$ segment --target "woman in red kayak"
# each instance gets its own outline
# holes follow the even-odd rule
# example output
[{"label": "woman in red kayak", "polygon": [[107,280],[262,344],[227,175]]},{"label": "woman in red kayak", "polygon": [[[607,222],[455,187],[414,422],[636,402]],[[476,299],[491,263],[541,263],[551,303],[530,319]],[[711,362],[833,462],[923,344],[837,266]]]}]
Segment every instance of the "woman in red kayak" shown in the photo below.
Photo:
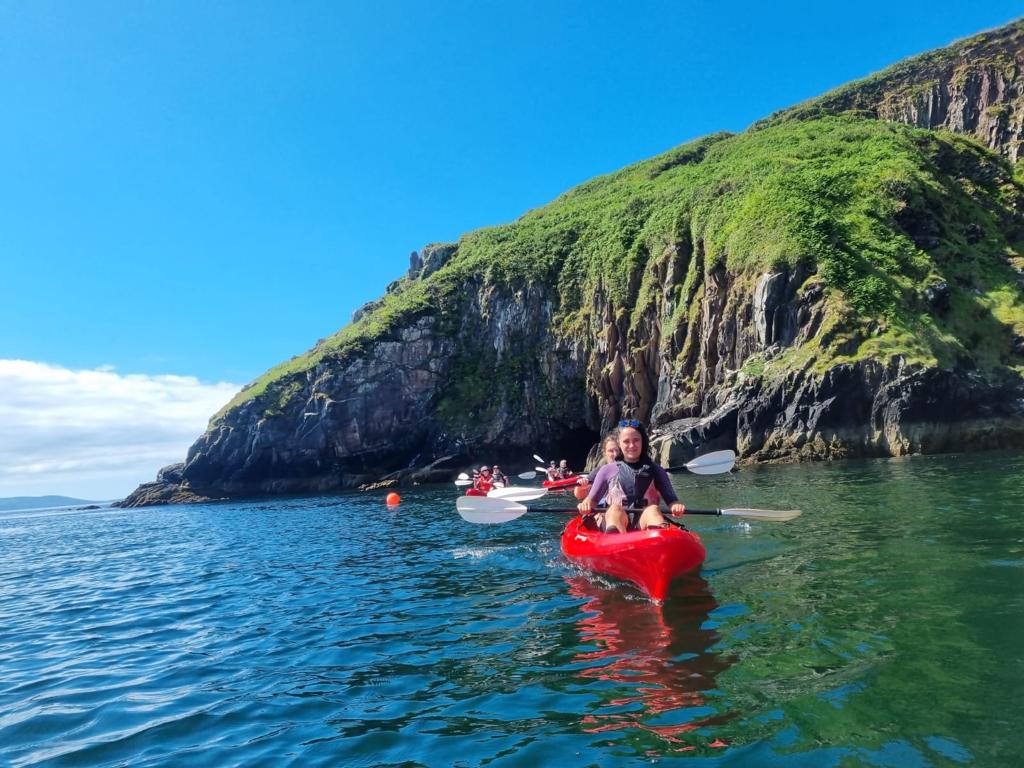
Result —
[{"label": "woman in red kayak", "polygon": [[[583,515],[593,514],[596,527],[605,532],[635,530],[668,526],[658,506],[654,504],[643,506],[648,489],[653,485],[670,506],[672,515],[683,515],[685,507],[678,499],[664,469],[654,463],[649,455],[649,438],[638,420],[622,420],[615,435],[623,458],[599,468],[587,497],[577,507]],[[608,503],[607,509],[595,513],[597,502],[605,498]]]}]

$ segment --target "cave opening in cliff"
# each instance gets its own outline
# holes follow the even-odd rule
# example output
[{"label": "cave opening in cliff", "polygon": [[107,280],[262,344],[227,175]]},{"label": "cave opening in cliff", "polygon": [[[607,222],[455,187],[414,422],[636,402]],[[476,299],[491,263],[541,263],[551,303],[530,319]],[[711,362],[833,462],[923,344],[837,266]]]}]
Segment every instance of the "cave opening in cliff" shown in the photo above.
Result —
[{"label": "cave opening in cliff", "polygon": [[557,463],[563,459],[567,461],[570,468],[578,472],[583,471],[593,450],[600,440],[600,433],[591,429],[582,427],[564,430],[552,444],[548,454],[544,457],[549,461],[553,460]]}]

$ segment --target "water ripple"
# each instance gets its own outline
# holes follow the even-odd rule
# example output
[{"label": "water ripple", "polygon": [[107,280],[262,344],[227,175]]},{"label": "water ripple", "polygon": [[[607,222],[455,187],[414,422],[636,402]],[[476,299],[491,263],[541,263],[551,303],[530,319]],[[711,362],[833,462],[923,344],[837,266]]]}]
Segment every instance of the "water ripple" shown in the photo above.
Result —
[{"label": "water ripple", "polygon": [[709,765],[1013,765],[1024,744],[1014,718],[1024,681],[1019,639],[1024,633],[1023,458],[1019,453],[745,470],[719,479],[679,478],[680,490],[690,505],[801,507],[806,515],[787,526],[714,519],[694,521],[710,552],[703,575],[676,583],[665,607],[654,606],[629,587],[569,567],[558,551],[559,516],[534,515],[503,526],[468,526],[453,513],[450,488],[428,487],[408,492],[398,512],[387,512],[376,496],[358,495],[239,504],[0,517],[0,759],[15,765],[525,765],[639,765],[678,755]]}]

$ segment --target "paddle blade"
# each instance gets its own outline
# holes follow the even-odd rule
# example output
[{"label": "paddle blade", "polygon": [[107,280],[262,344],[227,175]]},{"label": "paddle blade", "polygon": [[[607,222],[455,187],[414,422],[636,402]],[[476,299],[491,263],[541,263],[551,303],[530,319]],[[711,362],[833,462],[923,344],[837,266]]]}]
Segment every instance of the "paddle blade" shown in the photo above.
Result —
[{"label": "paddle blade", "polygon": [[529,501],[541,498],[546,494],[548,489],[544,488],[522,487],[506,487],[504,488],[496,488],[487,493],[487,497],[515,501]]},{"label": "paddle blade", "polygon": [[460,487],[471,485],[472,481],[468,479],[460,479],[455,481],[454,484],[455,486]]},{"label": "paddle blade", "polygon": [[457,500],[456,507],[459,515],[468,522],[478,524],[497,524],[512,521],[526,513],[528,508],[511,501],[500,499],[484,497],[461,497]]},{"label": "paddle blade", "polygon": [[710,453],[696,458],[684,465],[687,470],[695,474],[706,475],[724,473],[730,471],[735,464],[736,454],[730,450],[723,450]]},{"label": "paddle blade", "polygon": [[533,457],[538,463],[543,464],[545,463],[545,460],[539,456],[535,454],[534,453]]},{"label": "paddle blade", "polygon": [[751,508],[732,508],[721,510],[722,515],[731,516],[736,516],[763,521],[776,522],[786,522],[794,519],[803,513],[799,510],[774,510]]},{"label": "paddle blade", "polygon": [[528,472],[520,473],[518,476],[519,479],[526,480],[531,480],[536,478],[537,472],[535,471],[530,471]]},{"label": "paddle blade", "polygon": [[547,472],[546,468],[542,467],[535,467],[535,470],[539,473],[543,474],[546,478],[547,476]]},{"label": "paddle blade", "polygon": [[470,480],[469,475],[464,472],[461,472],[457,477],[458,480]]}]

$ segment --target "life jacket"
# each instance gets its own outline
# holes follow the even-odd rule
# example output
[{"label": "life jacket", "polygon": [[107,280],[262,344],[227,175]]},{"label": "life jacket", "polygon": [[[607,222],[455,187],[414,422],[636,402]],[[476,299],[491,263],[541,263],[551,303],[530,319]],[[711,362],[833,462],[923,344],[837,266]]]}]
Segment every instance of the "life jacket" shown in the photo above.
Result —
[{"label": "life jacket", "polygon": [[493,478],[484,478],[483,475],[478,475],[474,483],[474,488],[485,493],[489,492],[494,487]]},{"label": "life jacket", "polygon": [[[632,468],[622,460],[616,461],[617,473],[613,480],[617,480],[626,501],[622,506],[636,508],[644,505],[645,496],[654,479],[653,470],[651,464],[644,464],[636,470]],[[611,486],[608,493],[611,497]]]}]

